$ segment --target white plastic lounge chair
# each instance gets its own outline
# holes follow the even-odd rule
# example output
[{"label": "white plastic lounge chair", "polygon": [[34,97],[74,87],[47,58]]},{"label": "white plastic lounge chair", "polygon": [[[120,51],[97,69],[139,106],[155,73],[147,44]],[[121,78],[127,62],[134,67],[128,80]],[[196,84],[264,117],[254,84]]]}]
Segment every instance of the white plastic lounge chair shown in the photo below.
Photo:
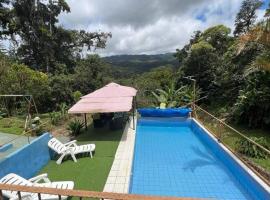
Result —
[{"label": "white plastic lounge chair", "polygon": [[48,146],[57,153],[61,155],[57,161],[55,162],[60,165],[63,159],[66,155],[71,155],[72,158],[74,162],[77,162],[77,160],[75,156],[76,154],[85,153],[89,153],[91,158],[93,157],[92,153],[95,149],[95,144],[78,145],[76,144],[76,140],[71,141],[65,144],[62,143],[58,140],[56,138],[53,138],[48,142]]},{"label": "white plastic lounge chair", "polygon": [[[2,178],[0,181],[1,184],[10,184],[24,186],[46,187],[50,188],[65,189],[73,189],[74,187],[74,182],[72,181],[52,182],[49,180],[47,174],[42,174],[32,178],[28,180],[24,178],[13,173],[10,173]],[[21,196],[23,200],[38,200],[38,193],[21,192]],[[13,191],[3,190],[3,195],[11,200],[18,200],[19,198],[17,192],[18,191]],[[55,200],[59,199],[58,195],[41,194],[41,199],[44,200]],[[68,197],[66,196],[61,196],[62,199],[66,199]]]}]

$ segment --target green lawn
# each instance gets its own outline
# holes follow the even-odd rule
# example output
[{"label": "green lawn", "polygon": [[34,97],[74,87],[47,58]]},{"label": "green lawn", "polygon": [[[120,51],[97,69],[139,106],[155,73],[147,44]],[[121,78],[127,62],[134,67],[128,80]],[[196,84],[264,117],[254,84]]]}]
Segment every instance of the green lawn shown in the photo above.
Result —
[{"label": "green lawn", "polygon": [[91,126],[88,131],[81,135],[76,138],[78,143],[82,144],[87,143],[96,143],[96,151],[92,159],[85,155],[77,157],[79,162],[75,163],[69,158],[68,160],[64,160],[61,165],[57,165],[55,161],[51,161],[38,173],[48,173],[50,179],[54,181],[71,180],[75,182],[75,189],[82,189],[98,191],[102,191],[111,167],[117,147],[122,135],[123,130],[117,131],[111,131],[107,128],[99,129],[93,129]]},{"label": "green lawn", "polygon": [[9,133],[19,135],[23,133],[24,129],[24,127],[25,119],[24,119],[21,117],[11,117],[7,118],[4,118],[0,119],[0,132]]},{"label": "green lawn", "polygon": [[[0,132],[13,134],[18,135],[20,135],[24,133],[24,129],[26,116],[22,115],[13,116],[4,118],[0,118]],[[39,114],[38,117],[40,117],[41,121],[41,124],[44,124],[43,127],[44,130],[49,131],[53,126],[51,123],[49,112],[44,114]],[[59,124],[63,123],[67,121],[66,119],[61,119],[60,123]],[[36,116],[32,116],[33,118]],[[56,124],[55,127],[57,126]]]}]

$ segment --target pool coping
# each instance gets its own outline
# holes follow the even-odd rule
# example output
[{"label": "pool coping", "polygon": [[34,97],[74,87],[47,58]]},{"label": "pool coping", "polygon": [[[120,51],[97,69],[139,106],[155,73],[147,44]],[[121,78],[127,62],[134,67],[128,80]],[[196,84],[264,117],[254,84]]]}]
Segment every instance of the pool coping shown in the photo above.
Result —
[{"label": "pool coping", "polygon": [[131,177],[132,169],[133,157],[134,153],[135,139],[137,124],[137,119],[135,116],[135,128],[134,130],[132,126],[133,122],[133,117],[129,117],[129,122],[127,122],[121,139],[118,146],[113,163],[112,165],[108,176],[104,187],[103,192],[127,193],[129,193],[129,188]]},{"label": "pool coping", "polygon": [[270,193],[270,186],[269,186],[255,173],[242,161],[230,150],[223,144],[222,143],[218,141],[218,139],[205,128],[199,121],[194,118],[190,118],[199,126],[204,130],[206,134],[214,140],[219,146],[235,160],[240,166],[244,170],[259,184],[268,192]]}]

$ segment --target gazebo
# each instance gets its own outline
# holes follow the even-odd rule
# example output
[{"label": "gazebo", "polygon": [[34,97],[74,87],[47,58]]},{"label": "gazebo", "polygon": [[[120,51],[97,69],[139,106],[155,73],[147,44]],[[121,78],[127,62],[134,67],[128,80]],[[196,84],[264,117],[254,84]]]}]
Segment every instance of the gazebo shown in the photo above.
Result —
[{"label": "gazebo", "polygon": [[98,113],[103,113],[124,112],[128,112],[133,110],[133,129],[135,126],[134,122],[135,108],[135,98],[137,90],[131,87],[123,86],[115,83],[111,83],[95,91],[84,96],[75,104],[68,110],[68,113],[73,114],[84,114],[85,125],[87,127],[86,114],[91,113],[91,114]]}]

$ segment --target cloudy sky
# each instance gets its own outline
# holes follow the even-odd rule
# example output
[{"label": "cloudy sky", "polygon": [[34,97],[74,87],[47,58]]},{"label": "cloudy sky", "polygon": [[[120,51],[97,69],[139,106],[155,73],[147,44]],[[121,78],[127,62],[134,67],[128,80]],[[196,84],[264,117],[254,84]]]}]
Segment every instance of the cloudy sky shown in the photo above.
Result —
[{"label": "cloudy sky", "polygon": [[[233,29],[234,20],[242,1],[240,0],[67,0],[71,8],[71,13],[60,15],[60,24],[67,28],[78,29],[84,29],[90,31],[96,31],[100,30],[112,33],[112,38],[108,41],[106,49],[97,52],[103,55],[132,54],[154,54],[170,52],[174,52],[176,48],[180,48],[187,43],[194,31],[199,30],[203,30],[210,26],[221,24],[231,27]],[[263,16],[263,11],[258,11],[258,16]]]}]

